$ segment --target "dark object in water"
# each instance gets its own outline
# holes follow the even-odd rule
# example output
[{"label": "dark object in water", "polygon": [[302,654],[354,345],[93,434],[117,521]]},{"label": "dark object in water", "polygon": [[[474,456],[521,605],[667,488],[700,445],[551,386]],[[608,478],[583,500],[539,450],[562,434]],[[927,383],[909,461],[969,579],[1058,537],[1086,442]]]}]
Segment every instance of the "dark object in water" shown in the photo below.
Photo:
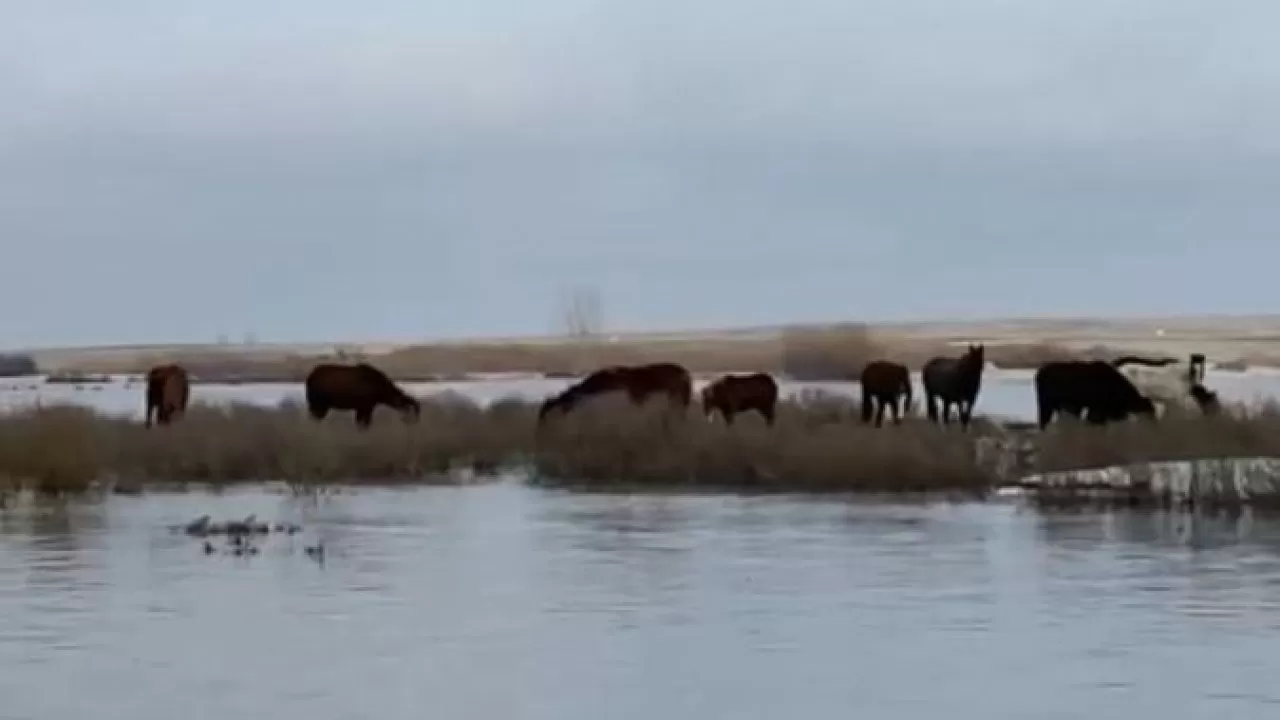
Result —
[{"label": "dark object in water", "polygon": [[583,400],[613,392],[624,391],[634,404],[641,405],[653,394],[666,395],[675,407],[682,411],[687,410],[692,398],[692,377],[687,369],[675,363],[653,363],[636,366],[613,366],[594,371],[585,378],[562,392],[545,400],[539,409],[538,420],[540,426],[551,412],[567,413]]},{"label": "dark object in water", "polygon": [[325,554],[325,548],[323,542],[317,542],[317,544],[313,546],[308,546],[304,548],[304,551],[307,556],[315,560],[323,566]]},{"label": "dark object in water", "polygon": [[[891,408],[894,424],[899,424],[901,420],[910,410],[912,402],[912,390],[909,370],[906,366],[892,361],[877,360],[868,363],[861,373],[860,380],[862,398],[861,405],[861,416],[864,423],[871,422],[874,410],[874,424],[877,428],[882,426],[886,408]],[[899,399],[905,399],[899,411]]]},{"label": "dark object in water", "polygon": [[1035,373],[1034,382],[1038,412],[1038,426],[1043,431],[1056,414],[1066,413],[1094,425],[1101,425],[1124,420],[1134,415],[1155,419],[1155,408],[1151,400],[1140,393],[1131,381],[1112,364],[1104,361],[1052,361],[1041,366]]},{"label": "dark object in water", "polygon": [[352,365],[323,363],[314,367],[307,375],[304,383],[307,407],[310,414],[315,420],[322,420],[331,410],[354,411],[356,426],[361,429],[366,429],[370,426],[375,408],[380,404],[401,412],[406,421],[416,421],[420,414],[420,402],[402,390],[382,371],[367,363]]},{"label": "dark object in water", "polygon": [[170,363],[153,367],[147,374],[145,395],[146,405],[145,427],[152,427],[153,413],[157,424],[166,426],[185,412],[189,398],[189,378],[186,370],[179,365]]},{"label": "dark object in water", "polygon": [[965,354],[958,358],[936,357],[928,361],[922,368],[922,383],[924,387],[927,415],[930,421],[939,422],[939,413],[935,405],[935,400],[941,404],[941,424],[949,424],[951,404],[955,404],[962,428],[968,427],[981,386],[981,379],[985,365],[984,344],[969,344]]},{"label": "dark object in water", "polygon": [[[235,538],[259,535],[268,535],[271,531],[271,527],[268,523],[256,521],[256,515],[251,515],[240,521],[233,520],[222,523],[211,523],[209,515],[204,515],[184,525],[172,526],[171,530],[184,533],[194,537],[203,537],[225,535]],[[276,532],[284,532],[291,535],[296,533],[302,529],[298,525],[279,523],[276,527]]]},{"label": "dark object in water", "polygon": [[779,390],[777,383],[771,375],[764,373],[755,373],[740,375],[725,375],[703,388],[700,397],[705,416],[709,419],[718,411],[727,424],[732,424],[735,415],[744,412],[755,411],[762,416],[768,425],[774,425]]}]

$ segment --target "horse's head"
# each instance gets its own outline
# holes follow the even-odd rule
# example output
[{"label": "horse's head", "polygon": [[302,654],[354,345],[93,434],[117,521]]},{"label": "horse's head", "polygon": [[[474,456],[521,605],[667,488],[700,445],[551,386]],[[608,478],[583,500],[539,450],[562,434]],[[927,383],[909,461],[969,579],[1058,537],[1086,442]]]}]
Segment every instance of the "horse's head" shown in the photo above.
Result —
[{"label": "horse's head", "polygon": [[964,359],[970,368],[982,369],[985,365],[985,347],[983,343],[974,344],[970,343],[968,346]]},{"label": "horse's head", "polygon": [[1200,353],[1192,353],[1189,358],[1187,372],[1189,384],[1193,387],[1202,384],[1205,378],[1206,362],[1204,354]]},{"label": "horse's head", "polygon": [[566,395],[562,394],[546,398],[540,405],[537,417],[540,425],[553,411],[564,409],[568,402]]},{"label": "horse's head", "polygon": [[1157,409],[1155,403],[1148,397],[1139,394],[1134,398],[1132,410],[1134,414],[1142,417],[1153,422],[1157,419]]},{"label": "horse's head", "polygon": [[1217,392],[1208,389],[1201,384],[1197,383],[1191,387],[1190,394],[1195,403],[1204,415],[1209,415],[1216,414],[1221,408],[1221,402]]},{"label": "horse's head", "polygon": [[406,394],[400,408],[404,422],[407,424],[416,424],[420,419],[421,409],[421,405],[420,401],[413,397]]}]

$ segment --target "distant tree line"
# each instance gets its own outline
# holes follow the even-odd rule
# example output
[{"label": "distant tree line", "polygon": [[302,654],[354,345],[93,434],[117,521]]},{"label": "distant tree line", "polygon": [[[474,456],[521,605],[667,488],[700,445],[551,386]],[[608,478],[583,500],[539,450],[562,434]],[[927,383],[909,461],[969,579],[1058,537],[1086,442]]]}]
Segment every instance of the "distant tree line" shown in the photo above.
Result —
[{"label": "distant tree line", "polygon": [[31,356],[18,354],[0,354],[0,377],[11,377],[35,375],[40,372],[35,361]]}]

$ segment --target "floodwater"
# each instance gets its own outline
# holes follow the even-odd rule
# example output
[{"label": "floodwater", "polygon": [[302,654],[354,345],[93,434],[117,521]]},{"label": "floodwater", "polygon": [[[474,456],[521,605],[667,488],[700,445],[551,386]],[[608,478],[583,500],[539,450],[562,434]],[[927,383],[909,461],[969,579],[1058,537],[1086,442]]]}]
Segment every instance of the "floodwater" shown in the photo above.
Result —
[{"label": "floodwater", "polygon": [[[307,500],[257,489],[212,496],[193,494],[116,497],[85,504],[0,511],[0,718],[317,718],[571,720],[682,718],[1091,718],[1275,718],[1280,704],[1280,522],[1154,514],[1046,515],[1008,505],[890,505],[807,499],[583,495],[532,489],[512,482],[480,487],[373,490]],[[299,536],[266,539],[258,556],[204,555],[199,542],[166,529],[205,512],[222,519],[250,514],[304,524]],[[301,551],[319,540],[327,548],[323,565]]]},{"label": "floodwater", "polygon": [[[12,378],[0,381],[0,409],[9,409],[41,403],[68,402],[90,405],[106,412],[133,416],[140,419],[143,414],[143,385],[120,378],[109,383],[76,385],[64,384],[43,384],[41,378]],[[485,404],[505,397],[539,400],[568,386],[573,380],[523,376],[490,377],[458,382],[404,383],[406,390],[418,396],[429,396],[446,392],[458,393]],[[977,413],[1023,420],[1034,420],[1035,414],[1033,371],[987,369],[977,406]],[[1253,370],[1246,372],[1208,371],[1205,383],[1226,401],[1251,402],[1261,399],[1280,400],[1280,371]],[[199,384],[192,387],[192,400],[198,402],[224,403],[234,401],[273,405],[290,398],[301,400],[304,392],[300,383],[270,383],[233,385]],[[782,394],[790,397],[807,390],[818,390],[851,396],[860,393],[857,382],[786,382],[781,384]],[[919,407],[920,380],[917,372],[913,378]]]}]

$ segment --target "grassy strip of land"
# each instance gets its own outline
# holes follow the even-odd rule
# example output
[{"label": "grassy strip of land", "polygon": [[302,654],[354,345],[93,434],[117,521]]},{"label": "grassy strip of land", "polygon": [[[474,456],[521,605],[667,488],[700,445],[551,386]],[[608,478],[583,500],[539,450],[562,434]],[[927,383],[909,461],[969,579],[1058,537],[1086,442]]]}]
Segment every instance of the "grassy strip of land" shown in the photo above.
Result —
[{"label": "grassy strip of land", "polygon": [[535,484],[595,489],[697,489],[762,492],[926,492],[982,495],[1023,473],[1147,461],[1244,455],[1280,455],[1280,412],[1268,407],[1212,419],[1172,416],[1157,424],[1135,423],[1103,429],[1066,426],[1046,433],[1016,432],[980,419],[968,433],[930,425],[919,418],[877,429],[861,424],[855,403],[840,396],[812,393],[780,405],[778,422],[772,429],[750,414],[731,427],[704,421],[695,407],[685,418],[668,418],[661,403],[637,409],[621,398],[601,398],[537,431],[534,404],[508,399],[483,408],[456,394],[426,399],[419,424],[405,424],[393,413],[380,410],[370,431],[360,432],[341,414],[316,424],[295,403],[275,407],[194,405],[180,422],[148,431],[137,422],[70,405],[35,408],[0,416],[0,486],[64,493],[111,487],[120,489],[283,480],[301,486],[392,482],[465,483],[503,468],[523,470]]},{"label": "grassy strip of land", "polygon": [[[317,362],[367,359],[401,382],[458,379],[470,373],[528,372],[554,376],[578,376],[602,366],[663,361],[680,363],[697,373],[751,370],[814,381],[855,379],[867,361],[890,358],[917,370],[934,355],[958,355],[962,350],[940,342],[903,339],[885,335],[865,325],[851,324],[823,329],[797,329],[770,336],[606,342],[602,338],[539,344],[500,344],[468,343],[413,346],[366,358],[349,353],[340,356],[256,355],[233,349],[223,351],[96,361],[60,371],[74,375],[110,373],[142,374],[153,365],[173,360],[190,369],[195,381],[229,383],[300,382]],[[989,344],[986,358],[1001,368],[1034,368],[1050,360],[1073,358],[1108,358],[1126,354],[1120,349],[1096,347],[1078,351],[1047,343]]]}]

